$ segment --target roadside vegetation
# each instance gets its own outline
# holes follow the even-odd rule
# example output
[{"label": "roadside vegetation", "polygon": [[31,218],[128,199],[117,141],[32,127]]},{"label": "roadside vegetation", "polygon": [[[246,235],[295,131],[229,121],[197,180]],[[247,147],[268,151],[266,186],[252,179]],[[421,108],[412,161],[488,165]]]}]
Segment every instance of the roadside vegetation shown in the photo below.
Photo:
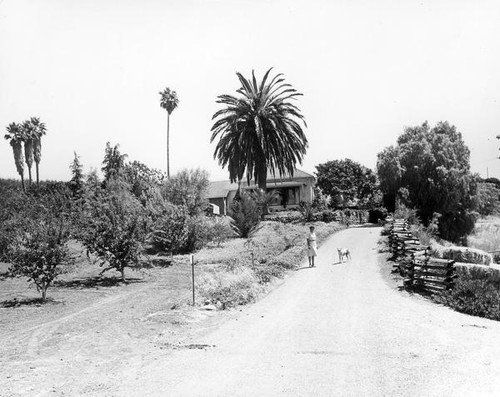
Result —
[{"label": "roadside vegetation", "polygon": [[410,221],[412,234],[425,246],[431,246],[431,256],[457,261],[457,277],[453,288],[440,294],[433,295],[433,299],[458,311],[497,320],[500,320],[500,273],[498,269],[500,244],[499,232],[500,194],[500,182],[497,178],[482,179],[470,172],[470,153],[459,131],[447,122],[441,122],[431,128],[426,121],[421,126],[409,127],[398,137],[397,144],[384,149],[378,156],[377,170],[384,206],[397,217]]}]

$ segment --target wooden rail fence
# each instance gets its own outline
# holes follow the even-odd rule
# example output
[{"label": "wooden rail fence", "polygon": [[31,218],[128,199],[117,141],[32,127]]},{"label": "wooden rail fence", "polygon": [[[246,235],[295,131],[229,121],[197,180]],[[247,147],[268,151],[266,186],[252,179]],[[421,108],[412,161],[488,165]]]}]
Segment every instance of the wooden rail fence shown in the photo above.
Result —
[{"label": "wooden rail fence", "polygon": [[390,224],[389,245],[394,263],[393,272],[399,272],[404,279],[404,284],[406,288],[415,289],[426,290],[430,292],[438,292],[453,288],[456,274],[454,265],[456,261],[436,258],[430,256],[431,251],[430,246],[424,246],[411,234],[408,222],[403,219],[390,219]]}]

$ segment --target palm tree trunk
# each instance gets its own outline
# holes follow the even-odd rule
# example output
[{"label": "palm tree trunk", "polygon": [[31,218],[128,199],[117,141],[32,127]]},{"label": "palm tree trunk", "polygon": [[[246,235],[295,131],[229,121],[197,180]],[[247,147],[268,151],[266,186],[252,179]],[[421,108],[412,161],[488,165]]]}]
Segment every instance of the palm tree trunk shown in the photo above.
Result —
[{"label": "palm tree trunk", "polygon": [[24,175],[22,174],[20,174],[22,186],[23,192],[26,192],[26,189],[24,179]]},{"label": "palm tree trunk", "polygon": [[40,163],[36,162],[36,181],[38,185],[39,183],[39,164]]},{"label": "palm tree trunk", "polygon": [[170,178],[169,161],[169,119],[170,113],[167,112],[167,176],[168,180]]},{"label": "palm tree trunk", "polygon": [[32,175],[31,168],[32,167],[28,166],[28,170],[29,182],[29,186],[31,186],[32,182]]}]

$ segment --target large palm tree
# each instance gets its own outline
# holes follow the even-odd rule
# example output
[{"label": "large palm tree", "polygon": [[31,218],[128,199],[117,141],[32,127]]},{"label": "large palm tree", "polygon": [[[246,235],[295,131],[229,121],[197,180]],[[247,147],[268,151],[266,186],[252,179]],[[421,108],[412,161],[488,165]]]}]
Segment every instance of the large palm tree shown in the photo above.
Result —
[{"label": "large palm tree", "polygon": [[34,136],[34,128],[30,120],[25,120],[22,125],[22,132],[24,144],[24,151],[26,164],[28,169],[29,182],[30,186],[32,183],[32,167],[34,160],[34,142],[33,144]]},{"label": "large palm tree", "polygon": [[34,158],[36,165],[36,177],[37,185],[39,182],[39,164],[41,160],[41,137],[46,134],[46,128],[44,123],[40,122],[40,119],[36,117],[31,117],[30,122],[32,126],[33,132],[33,140]]},{"label": "large palm tree", "polygon": [[267,82],[272,68],[265,73],[262,81],[258,84],[253,70],[251,80],[245,78],[240,73],[236,73],[242,86],[236,91],[241,96],[222,95],[218,96],[217,102],[226,106],[213,115],[214,124],[211,129],[212,133],[211,142],[219,138],[214,154],[222,167],[228,167],[231,182],[240,182],[246,172],[248,184],[253,177],[259,188],[266,190],[268,169],[274,174],[282,176],[286,174],[293,175],[296,164],[301,162],[308,146],[307,140],[301,125],[307,126],[300,110],[291,101],[302,94],[293,89],[291,85],[285,82],[283,74],[277,74]]},{"label": "large palm tree", "polygon": [[165,88],[164,90],[159,93],[161,95],[160,106],[167,111],[167,178],[171,177],[170,176],[169,163],[169,121],[170,115],[174,109],[178,107],[179,102],[176,91],[174,91],[169,88]]},{"label": "large palm tree", "polygon": [[23,142],[24,139],[22,125],[14,123],[11,123],[6,129],[8,133],[4,136],[6,140],[9,140],[13,150],[14,158],[17,171],[21,178],[22,186],[23,190],[25,190],[24,177],[24,165]]}]

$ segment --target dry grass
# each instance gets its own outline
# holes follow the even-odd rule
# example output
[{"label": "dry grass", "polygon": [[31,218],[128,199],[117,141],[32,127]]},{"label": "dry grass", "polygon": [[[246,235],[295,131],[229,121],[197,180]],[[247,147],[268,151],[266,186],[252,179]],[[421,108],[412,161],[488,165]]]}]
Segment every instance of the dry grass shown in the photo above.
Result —
[{"label": "dry grass", "polygon": [[500,250],[500,217],[490,216],[479,220],[476,224],[474,233],[467,239],[468,246],[483,250],[489,252]]},{"label": "dry grass", "polygon": [[[217,248],[206,248],[200,251],[196,255],[198,263],[202,264],[202,273],[197,283],[198,293],[204,302],[215,304],[223,308],[254,302],[260,294],[267,290],[265,285],[276,279],[283,277],[287,271],[298,267],[305,258],[306,242],[306,234],[310,225],[305,226],[267,221],[262,223],[261,227],[250,239],[234,239]],[[338,224],[317,222],[315,226],[319,244],[335,232],[344,228]]]}]

